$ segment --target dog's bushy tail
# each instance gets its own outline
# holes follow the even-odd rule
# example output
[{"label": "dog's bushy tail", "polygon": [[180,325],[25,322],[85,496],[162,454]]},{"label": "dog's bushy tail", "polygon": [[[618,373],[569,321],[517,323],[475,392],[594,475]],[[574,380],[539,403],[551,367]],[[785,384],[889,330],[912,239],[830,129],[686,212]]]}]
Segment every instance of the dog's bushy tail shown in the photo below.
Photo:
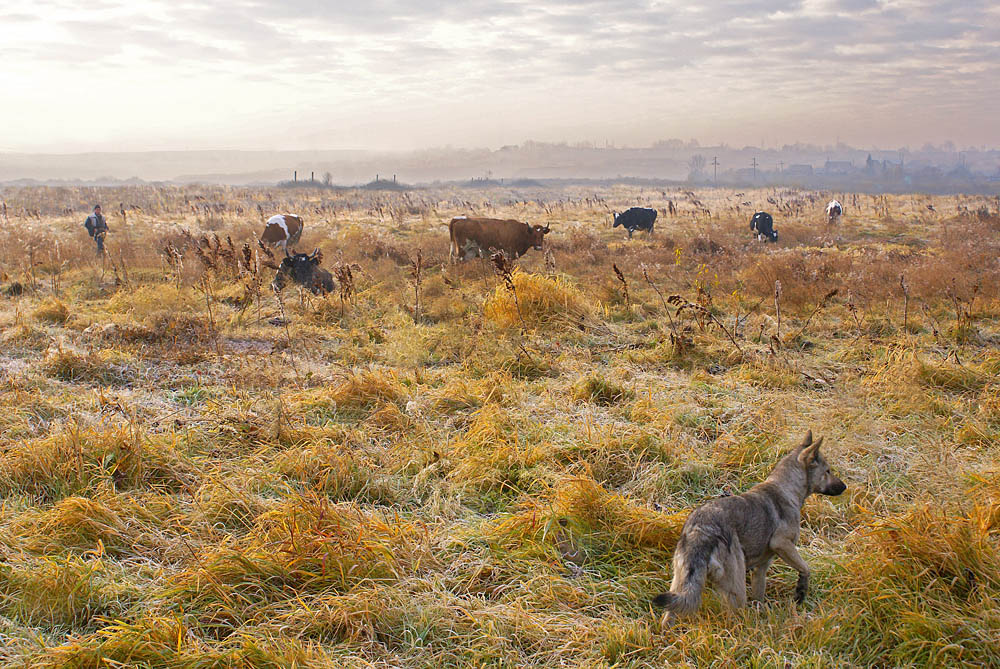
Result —
[{"label": "dog's bushy tail", "polygon": [[725,540],[720,534],[697,531],[683,534],[675,551],[673,563],[674,574],[669,592],[659,594],[651,601],[655,606],[666,609],[676,615],[687,615],[693,613],[698,608],[706,581],[709,563],[713,554]]}]

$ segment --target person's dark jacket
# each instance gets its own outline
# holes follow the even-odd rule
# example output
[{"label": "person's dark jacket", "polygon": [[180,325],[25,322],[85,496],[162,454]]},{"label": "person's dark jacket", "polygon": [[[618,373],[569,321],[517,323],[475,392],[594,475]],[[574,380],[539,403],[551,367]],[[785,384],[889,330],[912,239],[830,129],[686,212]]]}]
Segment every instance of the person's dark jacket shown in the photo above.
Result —
[{"label": "person's dark jacket", "polygon": [[105,233],[109,230],[105,219],[103,215],[97,213],[89,215],[85,221],[84,226],[91,237],[95,237],[99,233]]}]

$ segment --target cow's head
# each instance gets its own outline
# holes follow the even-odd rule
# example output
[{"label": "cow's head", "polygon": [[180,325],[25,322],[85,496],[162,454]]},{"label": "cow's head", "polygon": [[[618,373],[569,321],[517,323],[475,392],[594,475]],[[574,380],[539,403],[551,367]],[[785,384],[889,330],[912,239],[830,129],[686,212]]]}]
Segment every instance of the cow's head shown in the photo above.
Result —
[{"label": "cow's head", "polygon": [[299,285],[312,286],[314,282],[314,274],[319,267],[322,257],[321,251],[317,247],[312,254],[299,253],[287,256],[282,260],[271,286],[276,292],[280,292],[289,280]]},{"label": "cow's head", "polygon": [[621,214],[620,214],[616,212],[612,212],[613,218],[613,228],[620,226],[622,224],[619,219],[620,219]]},{"label": "cow's head", "polygon": [[548,224],[544,227],[537,225],[532,226],[526,223],[529,227],[531,238],[531,244],[535,250],[542,250],[543,240],[544,242],[544,236],[550,232],[550,229]]}]

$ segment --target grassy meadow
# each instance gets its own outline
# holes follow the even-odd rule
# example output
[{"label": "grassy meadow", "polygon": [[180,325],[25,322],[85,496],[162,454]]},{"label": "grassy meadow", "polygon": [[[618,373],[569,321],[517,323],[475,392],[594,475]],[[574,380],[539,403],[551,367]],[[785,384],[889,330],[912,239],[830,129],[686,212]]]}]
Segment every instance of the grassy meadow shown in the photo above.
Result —
[{"label": "grassy meadow", "polygon": [[[403,192],[137,186],[122,188],[7,188],[0,226],[0,664],[13,667],[656,667],[1000,666],[1000,217],[996,198],[612,187],[437,189]],[[710,591],[697,617],[664,631],[648,600],[669,586],[673,546],[690,507],[755,484],[808,429],[826,437],[824,453],[849,490],[838,498],[810,498],[804,510],[800,551],[814,573],[804,605],[792,604],[796,572],[776,562],[764,605],[728,613]],[[545,252],[531,251],[512,268],[480,260],[449,266],[447,221],[460,213],[550,223]],[[298,250],[320,249],[343,289],[322,299],[289,286],[278,299],[270,289],[273,260],[253,243],[267,215],[298,212],[307,224]],[[611,211],[636,205],[663,209],[652,236],[610,228]],[[99,201],[112,228],[101,259],[81,223]],[[773,213],[779,243],[756,243],[747,222],[758,208]],[[846,207],[840,224],[828,226],[823,207],[835,195]]]}]

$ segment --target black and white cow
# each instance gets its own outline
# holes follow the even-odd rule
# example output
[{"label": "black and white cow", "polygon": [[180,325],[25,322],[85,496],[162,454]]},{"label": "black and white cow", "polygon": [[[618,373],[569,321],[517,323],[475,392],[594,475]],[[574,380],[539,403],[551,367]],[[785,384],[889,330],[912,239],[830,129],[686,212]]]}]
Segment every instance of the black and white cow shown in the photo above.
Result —
[{"label": "black and white cow", "polygon": [[653,231],[654,223],[657,217],[657,210],[649,208],[633,207],[621,213],[615,213],[613,227],[623,226],[628,232],[630,240],[635,230],[643,230],[651,234]]},{"label": "black and white cow", "polygon": [[778,238],[778,233],[773,226],[773,217],[767,212],[761,211],[754,213],[750,221],[750,229],[756,232],[758,241],[768,241],[776,242]]},{"label": "black and white cow", "polygon": [[319,266],[322,259],[322,252],[317,248],[312,254],[299,253],[287,256],[282,260],[272,283],[272,289],[276,292],[280,292],[289,280],[306,288],[318,295],[325,295],[335,290],[335,282],[331,273]]},{"label": "black and white cow", "polygon": [[843,214],[843,206],[835,199],[829,202],[826,208],[826,211],[828,215],[828,223],[833,224],[837,223],[839,219]]}]

